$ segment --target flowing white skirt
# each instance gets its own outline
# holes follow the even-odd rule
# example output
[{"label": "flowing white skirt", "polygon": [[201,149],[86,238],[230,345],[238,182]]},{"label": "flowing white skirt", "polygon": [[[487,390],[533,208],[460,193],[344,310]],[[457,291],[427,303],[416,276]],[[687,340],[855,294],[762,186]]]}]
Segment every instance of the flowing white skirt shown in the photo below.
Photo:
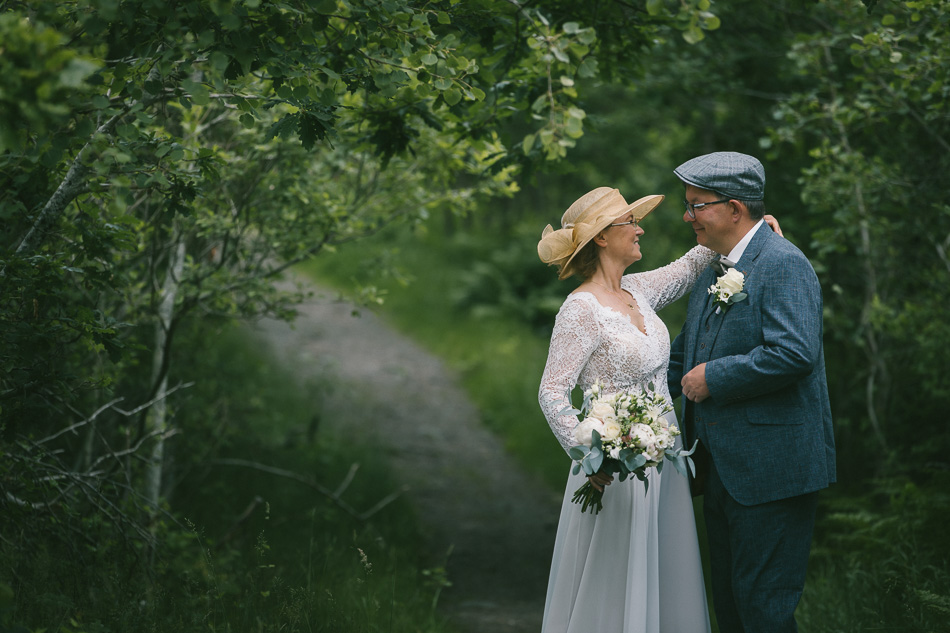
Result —
[{"label": "flowing white skirt", "polygon": [[[574,491],[586,481],[584,474],[569,475],[559,522],[547,592],[542,633],[709,633],[710,627],[699,547],[688,481],[667,462],[661,474],[651,468],[649,489],[645,495],[643,483],[632,477],[621,483],[616,479],[605,491],[600,514],[581,513],[580,506],[571,502]],[[670,422],[675,424],[675,414],[670,412]]]}]

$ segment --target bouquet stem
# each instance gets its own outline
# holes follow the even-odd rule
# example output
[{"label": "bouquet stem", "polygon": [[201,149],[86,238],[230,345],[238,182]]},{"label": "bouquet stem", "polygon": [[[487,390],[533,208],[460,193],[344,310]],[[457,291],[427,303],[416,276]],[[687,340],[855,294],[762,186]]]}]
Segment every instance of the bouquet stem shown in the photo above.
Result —
[{"label": "bouquet stem", "polygon": [[603,496],[603,491],[596,490],[589,480],[575,491],[571,502],[581,504],[581,511],[586,512],[589,508],[592,514],[597,515],[603,508],[602,500]]}]

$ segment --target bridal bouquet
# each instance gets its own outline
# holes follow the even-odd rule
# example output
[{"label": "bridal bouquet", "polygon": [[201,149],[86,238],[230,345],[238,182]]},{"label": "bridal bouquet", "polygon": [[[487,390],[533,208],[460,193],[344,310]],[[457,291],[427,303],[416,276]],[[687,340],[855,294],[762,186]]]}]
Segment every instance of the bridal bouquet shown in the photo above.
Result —
[{"label": "bridal bouquet", "polygon": [[[674,448],[674,439],[681,433],[676,426],[667,422],[663,415],[672,410],[660,395],[641,393],[604,393],[598,382],[584,393],[584,401],[580,411],[571,408],[562,413],[584,414],[584,419],[574,428],[574,438],[579,443],[568,451],[570,456],[575,462],[574,475],[582,469],[589,476],[601,471],[610,474],[618,474],[619,481],[623,481],[632,475],[644,482],[645,492],[649,485],[646,470],[653,467],[660,473],[665,459],[671,461],[678,472],[685,476],[687,466],[694,472],[694,467],[690,456],[693,452]],[[588,480],[573,494],[572,502],[581,504],[581,512],[589,510],[596,515],[603,507],[602,500],[603,492],[596,490]]]}]

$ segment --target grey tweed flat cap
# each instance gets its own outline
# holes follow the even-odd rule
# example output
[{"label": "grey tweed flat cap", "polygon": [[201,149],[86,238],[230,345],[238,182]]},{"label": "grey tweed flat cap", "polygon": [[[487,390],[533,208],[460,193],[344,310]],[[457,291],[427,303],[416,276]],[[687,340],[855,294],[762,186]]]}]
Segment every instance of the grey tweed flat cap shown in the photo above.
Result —
[{"label": "grey tweed flat cap", "polygon": [[736,152],[715,152],[694,158],[682,164],[674,170],[674,174],[684,182],[699,188],[713,191],[731,199],[744,200],[763,200],[765,189],[765,171],[760,161],[752,156]]}]

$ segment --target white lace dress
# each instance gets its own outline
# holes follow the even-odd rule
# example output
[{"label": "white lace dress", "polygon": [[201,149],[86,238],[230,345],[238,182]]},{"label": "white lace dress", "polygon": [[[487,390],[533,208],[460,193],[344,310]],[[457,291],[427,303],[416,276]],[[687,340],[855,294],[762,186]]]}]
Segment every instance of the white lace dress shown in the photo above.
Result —
[{"label": "white lace dress", "polygon": [[[579,475],[569,474],[559,522],[547,592],[542,631],[546,633],[699,633],[710,629],[694,515],[687,480],[670,465],[660,473],[650,469],[648,493],[644,494],[643,484],[634,478],[621,482],[616,479],[606,489],[600,514],[583,513],[571,500],[574,491],[586,481],[582,471]],[[634,390],[658,393],[670,402],[666,377],[670,348],[669,332],[655,312],[686,294],[715,253],[698,245],[677,261],[656,270],[623,276],[621,286],[633,295],[645,320],[645,335],[625,315],[601,304],[590,292],[576,292],[568,296],[557,315],[539,394],[539,402],[555,435],[565,450],[575,444],[572,432],[578,421],[574,415],[559,415],[566,392],[576,385],[585,389],[599,380],[607,392]],[[666,414],[675,422],[675,412]]]}]

